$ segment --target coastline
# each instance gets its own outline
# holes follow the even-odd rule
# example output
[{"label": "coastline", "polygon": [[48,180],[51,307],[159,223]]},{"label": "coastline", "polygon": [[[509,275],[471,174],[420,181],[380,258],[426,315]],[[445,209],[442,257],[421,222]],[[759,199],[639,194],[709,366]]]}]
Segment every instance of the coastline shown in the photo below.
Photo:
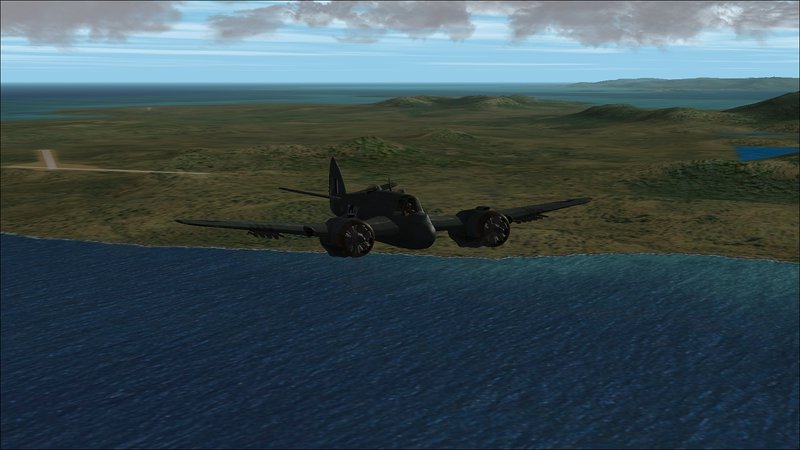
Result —
[{"label": "coastline", "polygon": [[[595,200],[586,206],[562,211],[535,226],[515,226],[511,243],[494,249],[463,249],[443,235],[432,248],[413,252],[380,245],[371,253],[492,259],[590,254],[691,254],[798,263],[797,154],[744,163],[736,159],[736,145],[784,146],[796,143],[796,136],[727,138],[719,133],[749,133],[762,127],[729,124],[701,114],[702,120],[687,122],[671,116],[632,121],[585,114],[584,107],[539,102],[518,108],[504,108],[498,98],[480,97],[481,106],[470,103],[457,108],[432,105],[421,110],[377,105],[324,106],[181,107],[117,110],[107,118],[3,124],[3,164],[27,164],[39,157],[35,149],[54,149],[63,167],[86,166],[131,172],[107,172],[2,169],[2,230],[23,235],[153,246],[323,252],[316,241],[292,237],[273,243],[261,243],[240,234],[191,229],[174,223],[176,217],[211,217],[244,220],[255,218],[288,223],[312,223],[329,214],[325,203],[280,192],[278,186],[323,190],[329,156],[340,158],[348,185],[358,190],[388,176],[419,198],[426,211],[435,216],[482,204],[503,207],[590,196]],[[170,172],[205,172],[213,175],[186,177]]]},{"label": "coastline", "polygon": [[[451,259],[469,259],[495,261],[513,259],[556,258],[564,258],[590,256],[637,256],[641,255],[662,256],[691,256],[710,257],[735,260],[754,261],[796,265],[800,266],[800,262],[770,258],[755,258],[743,256],[732,256],[712,254],[671,252],[667,253],[651,252],[608,252],[586,253],[575,253],[559,255],[504,256],[495,258],[489,257],[475,256],[418,254],[399,252],[388,252],[372,251],[367,257],[374,255],[393,256],[429,257]],[[233,247],[173,245],[153,245],[125,242],[116,242],[28,235],[4,231],[0,231],[0,235],[6,235],[39,240],[47,240],[81,242],[108,245],[118,245],[160,249],[204,249],[246,251],[264,251],[280,253],[307,254],[317,254],[326,255],[326,251],[291,250],[263,248]]]}]

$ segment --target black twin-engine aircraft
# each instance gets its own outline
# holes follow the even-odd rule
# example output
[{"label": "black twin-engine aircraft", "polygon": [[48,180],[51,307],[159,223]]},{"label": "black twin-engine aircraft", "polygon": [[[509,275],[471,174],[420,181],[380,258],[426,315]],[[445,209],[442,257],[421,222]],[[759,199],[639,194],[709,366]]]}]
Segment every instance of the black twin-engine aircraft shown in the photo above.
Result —
[{"label": "black twin-engine aircraft", "polygon": [[510,233],[510,222],[527,222],[544,218],[543,213],[587,203],[590,198],[579,198],[542,204],[496,210],[488,206],[481,206],[471,209],[463,210],[452,216],[429,216],[422,208],[417,198],[400,190],[392,190],[396,183],[389,183],[355,192],[346,192],[342,176],[335,159],[331,157],[328,195],[286,188],[278,188],[287,191],[330,199],[331,212],[336,215],[323,223],[313,224],[294,224],[178,219],[177,222],[189,225],[247,230],[249,234],[259,237],[278,238],[282,233],[318,237],[322,246],[332,256],[347,257],[360,257],[370,252],[376,241],[407,249],[426,249],[435,243],[437,231],[447,231],[449,236],[461,247],[497,247],[506,242]]}]

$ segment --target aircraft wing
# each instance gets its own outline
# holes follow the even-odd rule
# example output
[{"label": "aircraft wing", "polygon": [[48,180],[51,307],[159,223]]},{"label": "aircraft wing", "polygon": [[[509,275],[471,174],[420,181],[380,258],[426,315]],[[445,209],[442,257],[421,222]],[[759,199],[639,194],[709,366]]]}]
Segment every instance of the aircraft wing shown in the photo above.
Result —
[{"label": "aircraft wing", "polygon": [[510,222],[527,222],[544,218],[543,213],[548,212],[588,203],[592,200],[589,198],[579,198],[542,204],[519,207],[515,208],[503,209],[497,211],[506,216]]},{"label": "aircraft wing", "polygon": [[[295,224],[252,222],[243,222],[208,220],[177,219],[176,222],[189,225],[209,227],[247,230],[250,234],[258,237],[277,238],[281,237],[281,234],[296,234],[310,237],[327,235],[328,229],[325,223],[315,224]],[[399,227],[387,217],[379,216],[365,220],[372,227],[376,237],[380,238],[393,236],[399,232]]]},{"label": "aircraft wing", "polygon": [[[498,213],[502,214],[508,218],[509,222],[527,222],[544,218],[543,213],[588,203],[592,199],[588,198],[577,198],[562,201],[497,210]],[[432,224],[437,231],[455,230],[463,226],[462,220],[455,216],[429,216]]]},{"label": "aircraft wing", "polygon": [[452,229],[457,229],[461,228],[463,224],[459,218],[455,216],[429,216],[429,218],[436,231],[444,231]]},{"label": "aircraft wing", "polygon": [[177,219],[176,221],[183,224],[208,227],[248,230],[249,234],[259,237],[276,238],[280,238],[282,233],[309,236],[318,236],[323,234],[327,234],[327,228],[325,224],[308,224],[304,225],[298,224],[269,223],[259,222],[243,222],[227,221],[207,220]]}]

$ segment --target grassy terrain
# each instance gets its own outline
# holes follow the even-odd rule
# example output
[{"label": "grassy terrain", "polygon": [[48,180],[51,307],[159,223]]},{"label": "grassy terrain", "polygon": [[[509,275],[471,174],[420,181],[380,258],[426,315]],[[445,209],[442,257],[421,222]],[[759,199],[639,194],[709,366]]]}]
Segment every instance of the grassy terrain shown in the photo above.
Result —
[{"label": "grassy terrain", "polygon": [[[322,192],[326,191],[328,158],[336,155],[349,190],[385,182],[387,175],[417,196],[429,214],[449,214],[479,205],[509,207],[581,196],[593,197],[591,204],[552,213],[547,220],[515,225],[508,243],[496,249],[460,249],[442,232],[433,248],[417,253],[490,257],[609,252],[664,252],[701,253],[798,261],[798,159],[796,155],[755,162],[737,162],[735,145],[797,146],[797,134],[778,136],[746,136],[729,134],[774,130],[798,132],[798,119],[758,108],[741,111],[713,112],[679,108],[652,111],[623,105],[595,107],[576,103],[543,101],[522,97],[403,97],[371,105],[250,105],[186,106],[92,110],[93,117],[57,120],[2,122],[0,162],[3,166],[36,162],[36,149],[54,149],[61,164],[120,169],[211,172],[207,176],[2,169],[2,231],[33,235],[161,245],[198,245],[322,251],[317,240],[291,236],[275,241],[259,240],[243,232],[183,226],[172,221],[177,217],[280,222],[323,222],[329,215],[326,200],[277,191],[278,185]],[[374,252],[410,252],[378,243]]]}]

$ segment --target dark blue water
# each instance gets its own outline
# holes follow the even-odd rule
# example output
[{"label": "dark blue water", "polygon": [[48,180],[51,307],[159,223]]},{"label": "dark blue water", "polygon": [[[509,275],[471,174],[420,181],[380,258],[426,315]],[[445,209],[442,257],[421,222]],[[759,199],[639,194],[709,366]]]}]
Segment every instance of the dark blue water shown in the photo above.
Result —
[{"label": "dark blue water", "polygon": [[737,154],[741,160],[747,161],[750,160],[756,160],[791,154],[799,153],[800,148],[796,147],[777,147],[755,146],[737,146],[736,148]]},{"label": "dark blue water", "polygon": [[372,254],[356,260],[331,258],[324,254],[212,249],[157,248],[34,239],[2,234],[1,440],[3,448],[222,447],[423,447],[796,448],[798,444],[799,363],[798,306],[800,268],[797,264],[698,256],[617,255],[479,260]]},{"label": "dark blue water", "polygon": [[765,100],[786,93],[776,90],[742,91],[677,91],[667,92],[612,88],[576,88],[563,84],[548,83],[474,84],[286,84],[235,85],[171,84],[166,85],[130,84],[65,85],[49,84],[0,84],[0,120],[24,120],[77,117],[73,115],[57,114],[60,110],[144,106],[210,104],[267,103],[358,104],[377,102],[394,97],[408,95],[444,95],[448,96],[524,94],[544,99],[559,99],[598,104],[625,103],[645,108],[690,107],[704,109],[725,109]]}]

